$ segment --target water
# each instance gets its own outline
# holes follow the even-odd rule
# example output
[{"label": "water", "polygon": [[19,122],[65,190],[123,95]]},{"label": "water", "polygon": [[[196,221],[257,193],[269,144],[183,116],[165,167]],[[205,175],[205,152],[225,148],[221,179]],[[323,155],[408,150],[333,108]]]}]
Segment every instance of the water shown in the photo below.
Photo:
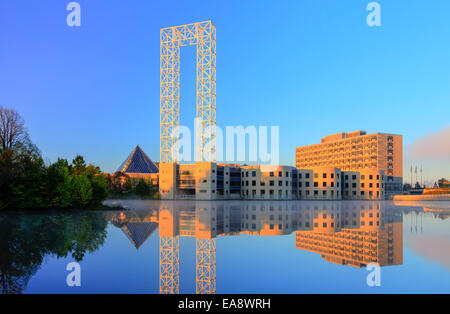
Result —
[{"label": "water", "polygon": [[[450,202],[409,203],[401,202],[258,202],[226,201],[210,202],[110,201],[125,206],[127,211],[0,213],[0,290],[5,293],[252,293],[450,293]],[[69,287],[65,281],[69,273],[65,267],[72,262],[78,262],[81,268],[81,287]],[[367,270],[366,265],[375,262],[381,266],[379,274]],[[369,274],[369,283],[380,283],[371,287],[366,281]]]}]

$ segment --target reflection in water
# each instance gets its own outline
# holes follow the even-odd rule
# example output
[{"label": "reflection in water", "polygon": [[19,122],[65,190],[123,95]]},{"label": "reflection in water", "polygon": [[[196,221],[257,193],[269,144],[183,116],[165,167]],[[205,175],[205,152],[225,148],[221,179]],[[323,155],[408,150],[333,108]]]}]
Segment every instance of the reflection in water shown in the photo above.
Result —
[{"label": "reflection in water", "polygon": [[[285,239],[292,242],[292,251],[302,255],[304,250],[317,253],[327,262],[361,267],[374,261],[382,266],[403,264],[403,237],[407,235],[413,249],[432,261],[436,260],[446,267],[450,267],[448,245],[449,234],[445,224],[438,226],[437,222],[448,217],[450,203],[414,204],[383,202],[264,202],[218,201],[214,202],[140,201],[123,201],[122,204],[133,209],[120,212],[99,211],[95,212],[33,213],[4,213],[0,215],[0,293],[20,293],[26,291],[29,281],[41,267],[46,257],[57,258],[70,257],[77,261],[83,260],[86,254],[99,250],[106,240],[108,220],[112,224],[111,228],[120,228],[134,247],[139,251],[152,234],[159,237],[159,293],[180,293],[180,237],[194,237],[196,242],[196,293],[216,293],[216,249],[216,237],[251,236],[278,236],[291,235]],[[421,235],[422,217],[434,231],[428,235]],[[110,254],[117,254],[114,244],[103,258],[110,262]],[[147,260],[148,256],[140,254],[129,259]],[[245,248],[248,242],[243,239],[242,244]],[[403,218],[407,227],[403,230]]]},{"label": "reflection in water", "polygon": [[296,248],[318,253],[328,262],[344,265],[350,265],[358,267],[365,267],[372,262],[383,266],[403,264],[403,227],[401,214],[381,208],[381,204],[372,204],[364,206],[353,206],[346,208],[336,208],[308,210],[305,214],[313,217],[310,222],[312,226],[296,232]]},{"label": "reflection in water", "polygon": [[[117,214],[113,219],[115,225],[121,227],[137,249],[155,229],[155,224],[159,223],[160,255],[160,293],[165,294],[179,293],[179,271],[180,257],[179,236],[196,237],[196,293],[216,293],[216,237],[237,235],[280,236],[296,232],[295,243],[296,248],[321,254],[326,261],[340,264],[362,267],[370,263],[377,263],[382,266],[403,264],[403,237],[401,212],[393,208],[387,209],[381,203],[373,202],[247,202],[210,202],[206,201],[188,202],[164,201],[151,203],[156,207],[150,209],[145,207],[144,203],[133,204],[133,210]],[[125,230],[135,229],[137,223],[144,232],[126,232]]]},{"label": "reflection in water", "polygon": [[29,280],[39,269],[45,257],[51,255],[61,258],[70,255],[78,262],[82,260],[86,252],[93,252],[103,245],[106,235],[107,218],[100,212],[84,212],[86,213],[46,214],[27,213],[23,215],[17,214],[0,214],[0,290],[2,294],[20,293],[25,290]]}]

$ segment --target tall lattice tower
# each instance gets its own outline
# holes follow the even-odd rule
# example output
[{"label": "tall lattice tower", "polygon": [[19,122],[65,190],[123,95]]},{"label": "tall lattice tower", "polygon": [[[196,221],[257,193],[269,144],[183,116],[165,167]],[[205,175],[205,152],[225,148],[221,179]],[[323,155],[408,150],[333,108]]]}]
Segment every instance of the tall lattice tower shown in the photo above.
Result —
[{"label": "tall lattice tower", "polygon": [[175,211],[170,206],[161,206],[159,210],[159,231],[160,245],[159,249],[160,261],[160,294],[179,294],[179,264],[180,260],[179,249],[179,239],[177,217]]},{"label": "tall lattice tower", "polygon": [[191,45],[197,45],[197,118],[199,119],[198,134],[196,141],[196,161],[215,161],[216,95],[216,27],[209,21],[195,23],[161,29],[160,66],[160,162],[165,163],[176,162],[179,148],[177,144],[179,138],[180,108],[180,47]]},{"label": "tall lattice tower", "polygon": [[196,294],[216,294],[216,238],[197,238],[196,241]]},{"label": "tall lattice tower", "polygon": [[209,206],[203,206],[205,203],[198,203],[196,206],[196,284],[196,294],[216,294],[216,243],[217,221],[217,210],[213,204],[209,204]]}]

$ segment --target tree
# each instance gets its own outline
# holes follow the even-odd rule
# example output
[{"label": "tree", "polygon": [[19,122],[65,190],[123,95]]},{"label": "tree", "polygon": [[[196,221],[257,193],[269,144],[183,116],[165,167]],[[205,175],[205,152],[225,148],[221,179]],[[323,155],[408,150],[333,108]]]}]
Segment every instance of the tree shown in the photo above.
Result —
[{"label": "tree", "polygon": [[108,182],[105,175],[103,174],[97,174],[91,178],[91,182],[93,194],[91,204],[92,206],[96,206],[101,205],[102,202],[107,198],[108,194]]},{"label": "tree", "polygon": [[17,148],[24,145],[29,144],[29,137],[27,131],[24,126],[24,122],[20,115],[15,111],[11,109],[0,107],[0,148],[1,150]]},{"label": "tree", "polygon": [[151,192],[150,187],[145,181],[144,179],[140,179],[137,185],[136,186],[135,191],[136,189],[136,194],[142,197],[143,196],[151,195],[150,194]]},{"label": "tree", "polygon": [[113,194],[120,194],[124,192],[124,185],[129,177],[127,175],[121,172],[117,172],[112,175],[108,175],[108,190]]},{"label": "tree", "polygon": [[72,201],[73,205],[83,208],[87,207],[91,203],[93,195],[92,186],[90,181],[86,175],[79,175],[74,177],[73,181],[72,192]]},{"label": "tree", "polygon": [[72,166],[71,166],[73,174],[77,175],[84,174],[86,170],[86,164],[83,157],[79,155],[78,155],[73,159],[72,164]]},{"label": "tree", "polygon": [[67,160],[58,158],[58,161],[48,167],[47,171],[46,180],[46,205],[49,207],[60,207],[64,208],[68,207],[72,205],[72,178],[70,174],[69,165]]}]

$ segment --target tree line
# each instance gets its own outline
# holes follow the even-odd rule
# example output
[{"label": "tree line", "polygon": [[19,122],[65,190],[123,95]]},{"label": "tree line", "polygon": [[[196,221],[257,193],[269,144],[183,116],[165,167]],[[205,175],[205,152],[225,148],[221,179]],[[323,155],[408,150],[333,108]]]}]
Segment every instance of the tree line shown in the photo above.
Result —
[{"label": "tree line", "polygon": [[38,148],[31,142],[23,120],[16,111],[0,107],[0,209],[51,208],[87,208],[100,206],[109,194],[107,176],[101,172],[100,168],[93,165],[87,165],[82,156],[78,156],[70,163],[65,159],[60,158],[50,165],[46,165]]},{"label": "tree line", "polygon": [[118,172],[107,176],[109,196],[113,198],[133,198],[137,197],[145,199],[159,199],[159,193],[156,187],[152,185],[151,181],[147,181],[142,178],[138,179],[138,180],[130,178],[128,175],[122,172]]}]

